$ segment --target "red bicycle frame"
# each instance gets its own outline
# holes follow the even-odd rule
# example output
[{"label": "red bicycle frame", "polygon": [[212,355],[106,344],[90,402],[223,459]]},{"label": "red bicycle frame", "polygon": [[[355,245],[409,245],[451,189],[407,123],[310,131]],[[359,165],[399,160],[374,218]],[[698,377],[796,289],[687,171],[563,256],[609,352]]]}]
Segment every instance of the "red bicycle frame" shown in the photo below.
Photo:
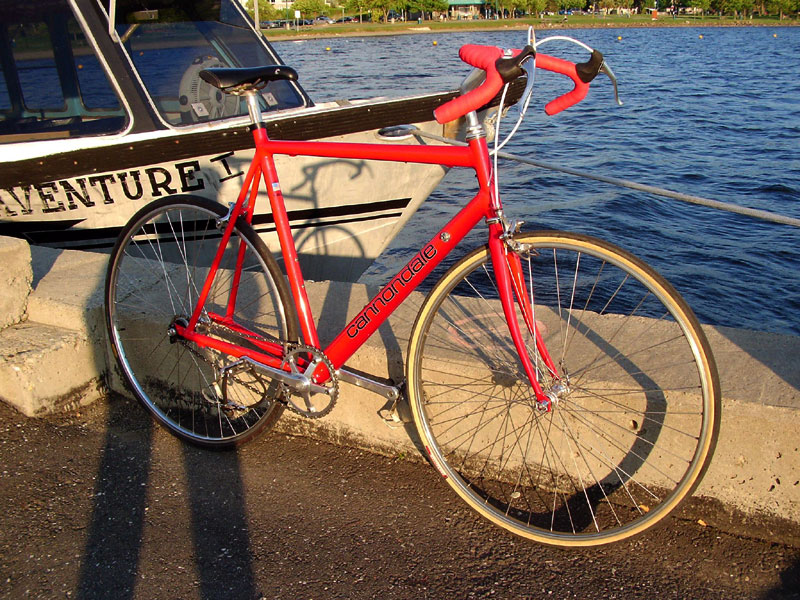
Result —
[{"label": "red bicycle frame", "polygon": [[[260,181],[263,177],[271,207],[292,295],[298,313],[300,328],[305,343],[320,348],[319,339],[306,291],[273,158],[274,155],[298,155],[346,159],[351,158],[441,165],[451,167],[469,167],[475,171],[479,186],[477,194],[384,286],[323,351],[337,370],[347,361],[481,219],[486,219],[489,230],[489,246],[501,301],[510,332],[524,369],[539,402],[549,407],[549,400],[542,390],[517,320],[514,297],[527,328],[535,336],[537,351],[553,375],[556,370],[533,319],[532,300],[525,295],[524,277],[518,255],[508,250],[500,200],[493,192],[491,163],[485,137],[472,138],[466,146],[412,146],[397,144],[379,144],[269,140],[265,127],[254,127],[255,154],[238,199],[231,212],[220,245],[189,322],[185,327],[177,325],[176,329],[182,337],[202,347],[210,347],[238,358],[245,357],[275,368],[281,368],[283,350],[277,343],[253,342],[261,351],[254,351],[199,332],[196,328],[223,254],[237,220],[241,216],[251,223]],[[212,319],[237,332],[246,333],[233,319],[244,248],[242,241],[237,268],[225,315],[207,315]]]}]

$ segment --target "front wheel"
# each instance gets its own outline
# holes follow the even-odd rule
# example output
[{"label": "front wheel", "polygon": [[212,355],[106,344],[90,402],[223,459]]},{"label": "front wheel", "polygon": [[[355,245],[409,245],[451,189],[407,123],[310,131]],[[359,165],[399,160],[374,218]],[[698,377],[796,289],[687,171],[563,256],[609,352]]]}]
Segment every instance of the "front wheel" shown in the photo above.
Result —
[{"label": "front wheel", "polygon": [[[410,337],[407,368],[408,390],[417,429],[434,465],[463,499],[485,517],[515,533],[540,542],[562,546],[589,546],[621,540],[656,524],[695,489],[709,463],[719,431],[720,395],[716,368],[705,337],[693,312],[667,281],[639,259],[610,244],[587,236],[560,232],[539,232],[516,235],[528,300],[534,309],[531,329],[518,317],[540,384],[551,400],[549,410],[538,401],[521,365],[500,304],[488,248],[479,249],[458,262],[439,281],[423,303]],[[556,367],[555,375],[546,367],[535,341],[537,328]]]},{"label": "front wheel", "polygon": [[220,265],[196,327],[197,332],[227,343],[265,352],[271,348],[279,357],[288,344],[297,342],[297,320],[285,281],[273,257],[249,225],[241,220],[218,257],[226,208],[206,199],[180,195],[151,203],[138,212],[124,228],[111,255],[106,279],[105,300],[107,326],[113,351],[129,388],[155,419],[180,438],[205,447],[225,447],[244,442],[274,424],[283,410],[283,386],[227,353],[189,341],[176,334],[176,328],[187,326],[215,257]]}]

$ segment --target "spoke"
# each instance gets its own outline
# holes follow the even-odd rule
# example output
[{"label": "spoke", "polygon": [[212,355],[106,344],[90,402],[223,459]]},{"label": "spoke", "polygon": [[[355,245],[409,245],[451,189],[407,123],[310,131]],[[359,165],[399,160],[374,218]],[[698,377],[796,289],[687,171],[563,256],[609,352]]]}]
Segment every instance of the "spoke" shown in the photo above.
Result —
[{"label": "spoke", "polygon": [[[116,255],[112,255],[114,281],[109,283],[109,293],[115,302],[109,310],[115,346],[125,375],[133,384],[143,403],[153,412],[162,415],[166,425],[177,434],[202,444],[234,441],[260,423],[273,411],[268,395],[279,390],[262,386],[248,375],[231,375],[223,382],[219,377],[219,368],[234,359],[211,348],[167,336],[167,327],[178,316],[187,317],[194,310],[218,248],[211,240],[218,236],[214,224],[217,218],[213,209],[181,201],[156,205],[125,238]],[[275,301],[278,288],[248,237],[237,228],[223,251],[217,272],[212,280],[206,305],[200,307],[202,333],[236,344],[244,344],[256,336],[284,344],[286,324],[280,312],[280,303]],[[233,323],[245,322],[244,328],[253,334],[239,333],[234,326],[217,326],[209,317],[210,311],[227,315],[227,311],[215,311],[216,302],[225,307],[234,282],[236,259],[241,248],[245,253],[237,312],[230,315]]]},{"label": "spoke", "polygon": [[[523,256],[523,289],[515,288],[516,302],[530,305],[533,313],[520,328],[543,390],[554,399],[551,411],[540,412],[510,336],[487,251],[469,256],[448,274],[447,287],[435,287],[411,333],[418,365],[413,368],[416,410],[426,424],[420,433],[452,475],[446,479],[474,507],[519,534],[559,544],[564,542],[557,534],[597,540],[623,539],[640,523],[657,522],[665,512],[657,510],[668,498],[680,500],[702,467],[695,459],[700,445],[708,442],[708,398],[703,349],[694,346],[700,332],[660,279],[631,257],[581,235],[574,245],[567,234],[559,234],[554,246],[543,247],[534,236],[519,238],[533,249]],[[558,360],[559,378],[550,376],[535,338],[539,329],[551,356]],[[507,255],[505,268],[512,268]]]}]

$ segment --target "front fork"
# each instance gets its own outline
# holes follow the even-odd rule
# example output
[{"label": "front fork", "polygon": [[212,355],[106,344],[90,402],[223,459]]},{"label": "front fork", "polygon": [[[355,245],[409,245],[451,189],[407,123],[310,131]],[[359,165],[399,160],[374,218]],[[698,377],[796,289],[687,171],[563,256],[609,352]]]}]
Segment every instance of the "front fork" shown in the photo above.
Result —
[{"label": "front fork", "polygon": [[[520,253],[529,251],[513,239],[519,225],[515,223],[507,223],[502,217],[489,224],[490,233],[489,240],[490,253],[504,315],[521,364],[535,394],[536,407],[543,411],[552,411],[553,397],[542,388],[540,375],[542,368],[546,369],[550,377],[559,379],[557,370],[544,342],[540,326],[536,323],[533,299],[533,280],[526,286],[526,277],[520,257]],[[527,331],[535,339],[534,348],[529,348],[525,341],[517,316],[517,305]],[[544,367],[538,367],[531,359],[531,351],[537,359],[537,363],[542,362]]]}]

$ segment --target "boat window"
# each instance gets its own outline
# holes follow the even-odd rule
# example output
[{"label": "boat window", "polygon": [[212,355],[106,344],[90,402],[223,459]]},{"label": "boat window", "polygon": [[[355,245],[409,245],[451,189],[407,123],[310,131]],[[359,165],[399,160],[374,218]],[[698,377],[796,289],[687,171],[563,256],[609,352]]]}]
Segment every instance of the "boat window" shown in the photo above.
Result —
[{"label": "boat window", "polygon": [[128,121],[126,114],[91,46],[65,0],[46,0],[33,3],[28,0],[3,0],[0,4],[0,129],[0,143],[4,143],[112,134],[125,129]]},{"label": "boat window", "polygon": [[[246,67],[275,64],[278,60],[251,27],[236,0],[116,0],[114,8],[115,28],[132,62],[160,113],[171,125],[184,125],[249,114],[243,98],[224,94],[198,77],[201,70],[214,67]],[[300,107],[306,103],[297,86],[286,81],[270,82],[260,96],[263,111]],[[106,0],[106,10],[111,11],[110,2]]]}]

